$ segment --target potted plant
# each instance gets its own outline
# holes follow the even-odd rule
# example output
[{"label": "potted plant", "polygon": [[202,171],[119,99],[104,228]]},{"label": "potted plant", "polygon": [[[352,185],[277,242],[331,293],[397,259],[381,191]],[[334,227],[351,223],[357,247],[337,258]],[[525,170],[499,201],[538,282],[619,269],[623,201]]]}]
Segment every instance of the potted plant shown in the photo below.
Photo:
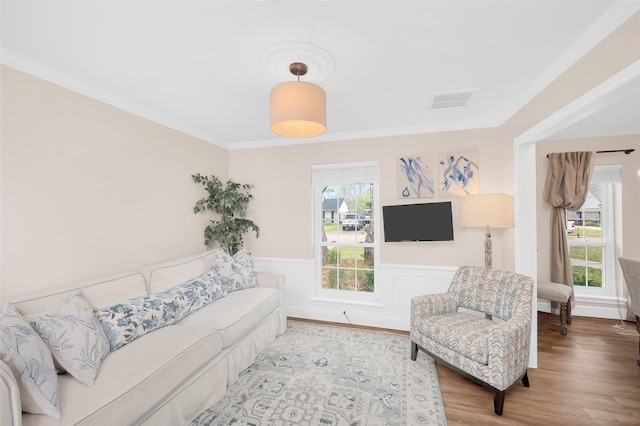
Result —
[{"label": "potted plant", "polygon": [[240,184],[230,179],[224,184],[215,176],[208,177],[198,174],[192,175],[193,182],[203,185],[209,196],[198,200],[193,209],[195,214],[209,210],[220,214],[220,220],[210,220],[209,225],[204,229],[205,244],[208,248],[217,242],[228,254],[233,255],[243,247],[243,235],[250,230],[254,231],[257,238],[259,234],[259,228],[253,221],[245,218],[248,202],[254,198],[248,191],[254,186],[247,184]]}]

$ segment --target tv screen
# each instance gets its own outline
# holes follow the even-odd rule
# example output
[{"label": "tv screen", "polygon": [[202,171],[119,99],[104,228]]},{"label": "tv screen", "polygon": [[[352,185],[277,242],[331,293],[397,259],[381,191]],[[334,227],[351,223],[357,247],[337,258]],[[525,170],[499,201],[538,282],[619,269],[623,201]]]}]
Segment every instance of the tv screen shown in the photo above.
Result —
[{"label": "tv screen", "polygon": [[454,241],[452,217],[451,202],[436,202],[434,203],[411,204],[405,205],[393,205],[383,206],[383,221],[385,242],[418,241]]}]

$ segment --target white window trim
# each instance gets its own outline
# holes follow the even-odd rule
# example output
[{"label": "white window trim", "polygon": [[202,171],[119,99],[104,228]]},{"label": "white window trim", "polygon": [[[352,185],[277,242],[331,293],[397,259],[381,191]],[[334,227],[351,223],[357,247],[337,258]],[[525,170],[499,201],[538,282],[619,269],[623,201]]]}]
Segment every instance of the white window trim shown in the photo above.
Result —
[{"label": "white window trim", "polygon": [[[371,308],[380,308],[382,305],[379,299],[380,291],[379,275],[380,225],[381,211],[379,193],[379,167],[377,161],[312,165],[312,178],[313,214],[312,218],[314,242],[314,279],[313,292],[309,300],[332,304],[364,306]],[[373,221],[375,240],[371,245],[374,249],[374,276],[376,280],[373,292],[364,292],[322,288],[322,253],[320,244],[322,232],[322,210],[321,199],[323,186],[342,184],[347,185],[359,183],[373,183],[373,208],[377,214],[374,217]]]},{"label": "white window trim", "polygon": [[584,242],[568,245],[595,246],[602,246],[605,254],[603,261],[603,265],[605,269],[603,276],[605,287],[600,287],[574,286],[574,290],[576,295],[576,300],[581,301],[609,303],[615,303],[619,298],[617,295],[616,262],[615,220],[613,188],[612,182],[620,182],[620,174],[621,166],[617,165],[608,165],[604,166],[595,166],[592,179],[592,183],[603,183],[603,199],[606,199],[602,213],[602,223],[603,233],[607,238],[601,242],[596,242],[592,243]]}]

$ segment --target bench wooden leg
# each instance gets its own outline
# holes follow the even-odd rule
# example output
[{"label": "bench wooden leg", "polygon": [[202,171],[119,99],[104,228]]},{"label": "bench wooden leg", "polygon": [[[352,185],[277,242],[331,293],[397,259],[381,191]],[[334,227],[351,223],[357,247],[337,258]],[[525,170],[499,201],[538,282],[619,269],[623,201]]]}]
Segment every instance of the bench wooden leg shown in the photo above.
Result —
[{"label": "bench wooden leg", "polygon": [[560,324],[561,334],[563,335],[567,335],[568,330],[567,326],[568,322],[568,310],[570,309],[568,306],[569,302],[561,302],[560,305],[560,318],[561,326]]},{"label": "bench wooden leg", "polygon": [[[638,344],[639,350],[639,355],[640,353],[640,316],[638,315],[636,315],[636,328],[639,335],[639,346]],[[639,357],[637,361],[638,367],[640,367],[640,359]]]}]

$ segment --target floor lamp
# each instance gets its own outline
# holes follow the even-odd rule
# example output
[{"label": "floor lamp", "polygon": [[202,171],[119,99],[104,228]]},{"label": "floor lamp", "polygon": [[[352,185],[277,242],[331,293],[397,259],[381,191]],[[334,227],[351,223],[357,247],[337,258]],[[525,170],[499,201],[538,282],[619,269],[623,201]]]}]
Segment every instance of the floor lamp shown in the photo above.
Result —
[{"label": "floor lamp", "polygon": [[513,211],[513,196],[505,194],[474,194],[461,198],[461,225],[467,227],[474,227],[485,228],[485,268],[492,268],[492,252],[491,227],[496,228],[510,228],[514,226]]}]

